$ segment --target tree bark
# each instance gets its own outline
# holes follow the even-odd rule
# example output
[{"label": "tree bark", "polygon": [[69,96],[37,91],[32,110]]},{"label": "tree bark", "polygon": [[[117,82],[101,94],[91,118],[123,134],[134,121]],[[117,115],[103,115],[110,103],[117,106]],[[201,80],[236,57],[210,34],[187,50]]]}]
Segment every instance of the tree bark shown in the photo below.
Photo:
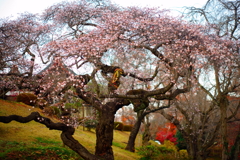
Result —
[{"label": "tree bark", "polygon": [[114,159],[113,151],[111,146],[112,146],[113,137],[114,123],[115,114],[120,107],[121,109],[124,105],[128,105],[130,104],[129,100],[121,99],[116,99],[113,101],[108,102],[104,105],[101,100],[98,99],[95,95],[88,92],[83,92],[80,88],[76,88],[77,93],[79,97],[80,98],[86,102],[86,103],[91,105],[97,109],[99,115],[98,120],[99,120],[98,124],[96,128],[96,146],[95,155],[101,158],[101,159],[112,160]]},{"label": "tree bark", "polygon": [[227,105],[228,107],[227,103],[227,99],[222,97],[221,96],[219,103],[220,102],[221,119],[221,133],[222,149],[222,160],[227,160],[228,156],[228,148],[227,133]]},{"label": "tree bark", "polygon": [[141,123],[144,117],[143,112],[141,109],[137,114],[138,114],[137,116],[137,118],[138,116],[137,121],[134,125],[131,131],[128,141],[127,145],[125,149],[126,150],[133,152],[135,152],[135,140],[136,138],[141,125]]},{"label": "tree bark", "polygon": [[146,146],[149,145],[149,141],[151,137],[150,129],[150,125],[151,125],[149,121],[149,116],[147,115],[145,120],[144,123],[145,128],[142,139],[142,146]]},{"label": "tree bark", "polygon": [[169,106],[164,106],[151,110],[149,109],[145,110],[141,110],[137,112],[137,121],[134,125],[131,131],[128,141],[128,143],[125,149],[126,150],[133,152],[135,151],[135,140],[139,131],[141,124],[141,123],[145,116],[151,113],[161,110],[165,108],[169,108],[171,106],[167,105]]},{"label": "tree bark", "polygon": [[115,111],[115,107],[113,103],[106,103],[108,104],[104,105],[102,110],[100,111],[99,112],[99,122],[96,129],[96,134],[97,138],[96,143],[96,149],[95,154],[103,159],[109,160],[113,160],[114,159],[112,147],[113,135],[114,123]]},{"label": "tree bark", "polygon": [[[187,148],[188,152],[192,159],[197,159],[197,154],[196,156],[197,150],[194,148],[196,148],[196,144],[193,143],[193,142],[189,142],[191,143],[188,143],[187,147],[188,146]],[[190,140],[191,140],[191,139],[190,138]]]}]

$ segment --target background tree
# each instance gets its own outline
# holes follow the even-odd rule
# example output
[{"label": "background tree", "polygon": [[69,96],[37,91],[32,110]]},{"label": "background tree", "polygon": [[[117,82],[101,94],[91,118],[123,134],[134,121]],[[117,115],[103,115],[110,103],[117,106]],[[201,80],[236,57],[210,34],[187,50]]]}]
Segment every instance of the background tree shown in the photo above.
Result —
[{"label": "background tree", "polygon": [[191,90],[191,92],[178,96],[177,101],[175,104],[176,108],[171,110],[171,108],[167,111],[160,111],[164,117],[174,124],[182,135],[186,142],[187,146],[187,150],[190,156],[194,159],[199,160],[203,160],[207,158],[210,148],[214,145],[217,140],[219,129],[221,124],[220,117],[220,111],[215,104],[208,100],[207,94],[200,90]]},{"label": "background tree", "polygon": [[[33,85],[33,80],[31,80],[33,73],[35,67],[37,67],[35,60],[39,53],[40,49],[44,43],[49,40],[50,26],[44,24],[39,21],[40,19],[35,15],[29,13],[27,14],[22,14],[18,19],[14,20],[2,19],[0,23],[1,27],[0,28],[0,39],[1,64],[0,69],[1,73],[0,78],[2,82],[0,86],[1,97],[4,97],[7,92],[13,89],[16,90],[24,89],[25,88],[32,89]],[[15,67],[13,66],[17,66],[19,72],[11,72],[11,69]]]},{"label": "background tree", "polygon": [[222,54],[221,63],[219,58],[214,57],[210,57],[207,59],[210,63],[209,65],[208,72],[210,69],[215,78],[212,80],[207,80],[213,84],[208,88],[201,83],[201,87],[205,90],[215,103],[219,106],[221,110],[222,124],[221,128],[223,149],[222,147],[222,158],[223,160],[227,159],[228,148],[227,133],[227,120],[229,115],[227,115],[228,105],[228,101],[226,98],[227,95],[234,93],[235,95],[239,93],[239,85],[240,87],[239,79],[239,40],[240,36],[239,34],[240,26],[239,28],[240,21],[239,17],[240,11],[240,1],[215,0],[208,0],[203,8],[199,8],[191,7],[187,8],[187,14],[191,20],[197,23],[207,23],[211,29],[207,32],[216,34],[219,37],[236,41],[236,45],[238,45],[235,49],[237,54],[231,58],[229,58],[229,61],[223,61],[224,57],[229,56],[228,51]]},{"label": "background tree", "polygon": [[192,21],[196,23],[206,23],[211,26],[213,30],[218,36],[222,37],[226,37],[235,40],[239,40],[240,37],[239,32],[240,27],[239,26],[239,18],[240,2],[236,0],[231,1],[225,0],[208,0],[205,5],[201,8],[191,7],[186,7],[186,11],[185,14],[189,16],[187,17]]}]

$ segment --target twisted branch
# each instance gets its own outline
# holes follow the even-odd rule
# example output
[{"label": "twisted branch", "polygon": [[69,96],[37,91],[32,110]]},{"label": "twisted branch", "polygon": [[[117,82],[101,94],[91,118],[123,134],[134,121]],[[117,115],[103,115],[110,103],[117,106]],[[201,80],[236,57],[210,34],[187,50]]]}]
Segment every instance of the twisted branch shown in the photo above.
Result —
[{"label": "twisted branch", "polygon": [[31,121],[34,121],[43,124],[48,128],[51,130],[58,130],[62,131],[61,136],[61,138],[64,144],[80,155],[83,158],[87,160],[96,160],[100,159],[96,156],[92,154],[83,146],[76,140],[74,139],[72,135],[74,134],[75,130],[72,126],[67,126],[66,124],[62,123],[56,123],[52,122],[49,118],[43,117],[37,112],[33,112],[28,116],[24,117],[16,115],[4,116],[0,116],[0,122],[7,123],[9,123],[14,120],[21,123],[27,123]]}]

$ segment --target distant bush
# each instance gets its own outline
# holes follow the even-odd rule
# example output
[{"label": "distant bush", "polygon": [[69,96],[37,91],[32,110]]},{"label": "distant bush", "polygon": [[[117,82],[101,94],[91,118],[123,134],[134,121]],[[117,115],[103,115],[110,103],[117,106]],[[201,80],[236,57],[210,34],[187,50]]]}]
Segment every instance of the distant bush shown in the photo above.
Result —
[{"label": "distant bush", "polygon": [[187,151],[188,150],[179,150],[179,155],[181,159],[189,159],[189,157]]},{"label": "distant bush", "polygon": [[42,99],[37,99],[35,103],[35,107],[37,107],[41,109],[45,109],[43,108],[45,107],[49,104],[48,103],[46,100]]},{"label": "distant bush", "polygon": [[164,131],[159,131],[156,135],[156,140],[160,141],[162,144],[167,140],[168,140],[174,143],[175,144],[177,144],[177,139],[178,138],[174,137],[174,132],[170,131],[162,130]]},{"label": "distant bush", "polygon": [[137,153],[143,157],[139,160],[149,160],[154,159],[154,158],[159,156],[160,152],[158,148],[158,147],[150,145],[146,145],[148,146],[142,146],[144,147],[137,148]]},{"label": "distant bush", "polygon": [[133,127],[132,125],[123,125],[123,131],[131,131]]},{"label": "distant bush", "polygon": [[31,93],[22,93],[18,95],[17,98],[17,102],[22,102],[28,105],[34,106],[36,102],[37,98],[37,96]]},{"label": "distant bush", "polygon": [[138,148],[137,149],[137,153],[142,156],[140,159],[141,160],[166,160],[164,159],[171,160],[192,160],[190,156],[189,158],[187,151],[185,150],[181,150],[178,152],[176,147],[173,143],[168,140],[163,144],[165,145],[151,145],[145,146]]},{"label": "distant bush", "polygon": [[123,125],[124,127],[123,123],[119,122],[114,122],[114,129],[117,130],[118,130],[122,131],[123,129]]},{"label": "distant bush", "polygon": [[177,131],[177,132],[175,136],[177,139],[177,144],[176,144],[179,150],[183,149],[187,149],[187,146],[186,141],[183,137],[180,131]]},{"label": "distant bush", "polygon": [[175,152],[179,151],[178,150],[177,146],[173,143],[175,142],[171,142],[170,140],[165,140],[163,145],[160,146],[163,146],[174,151]]},{"label": "distant bush", "polygon": [[92,129],[96,128],[98,121],[93,119],[89,119],[89,120],[84,121],[84,125],[87,129],[89,131]]},{"label": "distant bush", "polygon": [[167,146],[160,145],[159,147],[158,145],[158,149],[161,154],[168,154],[175,153],[175,151],[173,149],[169,148],[165,147]]}]

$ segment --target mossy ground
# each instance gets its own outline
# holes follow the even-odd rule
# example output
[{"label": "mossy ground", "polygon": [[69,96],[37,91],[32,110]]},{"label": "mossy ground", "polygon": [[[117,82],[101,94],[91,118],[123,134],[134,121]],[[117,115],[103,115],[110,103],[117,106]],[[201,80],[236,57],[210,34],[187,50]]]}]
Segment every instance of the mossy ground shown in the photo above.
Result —
[{"label": "mossy ground", "polygon": [[[67,147],[63,145],[60,136],[61,132],[56,130],[50,130],[43,125],[33,121],[28,123],[21,123],[14,121],[7,124],[0,123],[0,159],[80,159],[78,155]],[[124,132],[115,130],[114,133],[113,147],[115,158],[117,160],[134,160],[139,159],[139,154],[130,152],[124,150],[129,136],[129,132]],[[1,100],[0,98],[0,116],[4,116],[16,114],[17,115],[26,116],[33,112],[37,111],[44,116],[47,117],[47,116],[43,114],[39,108],[34,108],[25,104],[16,102]],[[74,137],[76,139],[83,145],[93,153],[95,152],[95,146],[96,138],[94,130],[90,131],[83,131],[83,127],[78,127],[75,132]],[[141,142],[141,137],[139,136],[136,141],[136,147],[140,146]],[[52,120],[57,122],[58,120],[51,117]]]}]

